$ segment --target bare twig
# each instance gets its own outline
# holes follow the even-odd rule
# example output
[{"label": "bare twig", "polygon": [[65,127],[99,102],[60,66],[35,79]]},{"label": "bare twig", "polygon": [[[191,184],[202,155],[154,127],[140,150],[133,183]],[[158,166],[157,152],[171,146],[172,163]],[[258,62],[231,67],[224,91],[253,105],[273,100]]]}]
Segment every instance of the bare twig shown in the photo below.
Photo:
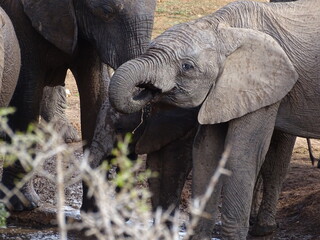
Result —
[{"label": "bare twig", "polygon": [[[6,195],[4,199],[9,204],[9,200],[14,194],[23,200],[24,196],[18,190],[31,180],[35,172],[44,173],[43,164],[47,158],[57,156],[57,174],[56,178],[50,174],[39,174],[52,181],[57,180],[57,217],[60,235],[62,240],[67,239],[67,231],[71,229],[86,230],[86,234],[94,236],[98,239],[118,240],[123,239],[129,240],[152,239],[179,240],[179,212],[172,214],[173,207],[165,211],[158,209],[154,214],[149,206],[150,192],[146,189],[142,188],[136,176],[143,178],[152,176],[148,171],[140,176],[141,160],[134,164],[127,159],[128,139],[119,145],[119,149],[115,153],[117,160],[117,164],[124,164],[121,171],[112,181],[108,181],[106,177],[110,164],[104,164],[98,168],[92,169],[89,159],[89,152],[84,152],[82,163],[66,170],[63,165],[62,160],[74,158],[73,149],[62,143],[60,136],[49,126],[40,126],[42,130],[35,128],[29,139],[26,137],[16,136],[8,129],[6,130],[13,142],[0,145],[0,155],[15,155],[29,171],[18,184],[16,188],[10,191],[3,186],[0,187]],[[89,195],[95,198],[98,209],[97,213],[82,213],[82,223],[66,224],[64,211],[65,201],[64,188],[80,179],[84,180],[89,187]],[[193,216],[187,224],[187,230],[184,240],[189,238],[203,213],[205,206],[213,192],[219,178],[222,174],[231,175],[224,167],[230,152],[228,147],[223,155],[216,172],[214,174],[204,195],[195,200],[191,209]],[[74,181],[71,177],[73,172],[80,172]],[[167,222],[172,222],[172,228],[167,228]],[[116,194],[116,189],[120,185],[121,191]],[[32,150],[37,144],[37,151]],[[0,126],[3,130],[2,120]]]}]

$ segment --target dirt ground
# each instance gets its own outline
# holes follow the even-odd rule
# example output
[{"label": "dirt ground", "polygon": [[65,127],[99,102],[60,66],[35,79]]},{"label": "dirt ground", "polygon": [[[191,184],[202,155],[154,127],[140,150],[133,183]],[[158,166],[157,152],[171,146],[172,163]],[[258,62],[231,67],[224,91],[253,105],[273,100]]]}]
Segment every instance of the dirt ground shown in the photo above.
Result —
[{"label": "dirt ground", "polygon": [[[278,231],[274,234],[273,239],[298,240],[298,239],[309,240],[313,240],[320,239],[320,170],[311,164],[308,153],[305,139],[299,138],[296,143],[291,163],[291,168],[283,187],[283,190],[278,205],[277,221],[279,225]],[[174,24],[186,21],[189,19],[200,17],[213,11],[229,2],[228,0],[196,0],[158,0],[154,32],[153,37],[159,34],[165,29]],[[68,117],[74,126],[80,131],[80,119],[79,114],[80,110],[79,101],[79,95],[75,84],[71,75],[69,73],[66,86],[70,93],[67,98],[68,103],[67,112]],[[54,194],[54,186],[49,182],[42,178],[35,178],[35,184],[43,202],[55,205]],[[68,204],[75,209],[79,208],[81,197],[81,189],[80,182],[69,187],[66,191]],[[320,158],[320,141],[313,139],[313,146],[315,155]],[[54,169],[54,161],[51,161],[47,168]],[[187,189],[186,196],[191,191]],[[81,158],[81,152],[79,152],[79,158]],[[270,238],[258,238],[261,239],[271,239]]]},{"label": "dirt ground", "polygon": [[[278,205],[278,211],[277,218],[279,225],[279,232],[276,239],[320,239],[320,208],[319,204],[320,200],[320,185],[319,181],[320,177],[320,169],[312,166],[310,162],[305,139],[299,138],[296,143],[291,162],[291,168],[283,187],[282,193]],[[318,158],[320,154],[320,144],[319,140],[313,140],[313,147]]]}]

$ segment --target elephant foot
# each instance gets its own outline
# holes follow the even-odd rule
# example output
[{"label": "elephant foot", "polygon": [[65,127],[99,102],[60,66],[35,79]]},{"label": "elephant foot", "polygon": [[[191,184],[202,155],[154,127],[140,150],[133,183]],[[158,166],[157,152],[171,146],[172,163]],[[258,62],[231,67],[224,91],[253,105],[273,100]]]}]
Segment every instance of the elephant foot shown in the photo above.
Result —
[{"label": "elephant foot", "polygon": [[265,236],[269,235],[273,233],[277,230],[278,226],[275,219],[275,215],[274,211],[270,211],[270,208],[272,207],[267,208],[262,206],[260,207],[260,211],[258,215],[255,220],[254,224],[252,226],[250,233],[250,235],[255,236]]},{"label": "elephant foot", "polygon": [[72,124],[66,119],[58,119],[60,120],[56,120],[54,124],[55,128],[58,133],[62,133],[62,137],[65,142],[68,143],[78,142],[81,141],[81,137],[79,136],[78,132]]},{"label": "elephant foot", "polygon": [[193,240],[211,240],[213,235],[213,228],[214,224],[213,221],[206,221],[202,222],[200,219],[200,221],[197,226],[196,226],[194,230],[194,234],[192,235],[190,239]]},{"label": "elephant foot", "polygon": [[[12,196],[9,200],[9,201],[10,202],[5,204],[8,210],[11,211],[21,212],[22,211],[29,211],[39,207],[39,205],[40,199],[38,195],[35,191],[33,187],[32,183],[27,183],[20,189],[20,193],[24,196],[20,198],[16,195]],[[15,185],[3,183],[9,189],[13,189]],[[1,191],[0,192],[0,199],[1,199],[5,198],[5,194]]]},{"label": "elephant foot", "polygon": [[83,202],[80,208],[81,211],[88,212],[98,212],[99,209],[98,208],[95,203],[95,202],[94,198],[90,198],[92,199],[83,199]]},{"label": "elephant foot", "polygon": [[80,208],[81,211],[88,212],[98,212],[99,209],[98,208],[96,204],[96,200],[95,200],[94,196],[88,196],[89,189],[87,184],[84,182],[82,182],[83,196],[82,200],[82,204]]},{"label": "elephant foot", "polygon": [[212,238],[210,236],[211,234],[208,235],[207,233],[198,233],[200,234],[196,234],[191,237],[191,240],[211,240]]},{"label": "elephant foot", "polygon": [[79,142],[81,141],[81,137],[79,135],[77,130],[68,122],[67,123],[66,130],[63,135],[63,138],[66,143]]},{"label": "elephant foot", "polygon": [[277,224],[263,225],[261,225],[257,223],[255,224],[254,224],[250,232],[250,235],[255,236],[265,236],[269,235],[273,233],[277,230],[278,227]]}]

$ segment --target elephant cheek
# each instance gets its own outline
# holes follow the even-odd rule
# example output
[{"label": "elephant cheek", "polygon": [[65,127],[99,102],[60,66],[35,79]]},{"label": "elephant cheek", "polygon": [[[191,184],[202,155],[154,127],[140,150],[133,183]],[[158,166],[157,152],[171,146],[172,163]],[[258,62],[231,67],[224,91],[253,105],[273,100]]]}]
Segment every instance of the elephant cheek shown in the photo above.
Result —
[{"label": "elephant cheek", "polygon": [[174,105],[178,107],[185,108],[192,108],[200,106],[204,100],[205,96],[195,94],[181,93],[175,92],[177,93],[171,93],[166,95],[161,98],[161,102]]}]

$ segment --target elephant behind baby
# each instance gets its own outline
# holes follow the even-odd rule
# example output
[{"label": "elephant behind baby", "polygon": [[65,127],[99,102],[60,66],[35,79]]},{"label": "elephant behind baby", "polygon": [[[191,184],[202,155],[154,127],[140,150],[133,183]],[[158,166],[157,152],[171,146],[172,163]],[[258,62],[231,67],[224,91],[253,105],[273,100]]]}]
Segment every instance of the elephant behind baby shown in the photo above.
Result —
[{"label": "elephant behind baby", "polygon": [[[155,100],[185,108],[201,106],[197,117],[200,124],[193,146],[193,192],[197,196],[203,193],[210,177],[226,145],[230,145],[232,149],[226,167],[232,171],[231,177],[221,179],[220,183],[206,212],[215,215],[220,192],[223,191],[222,208],[222,237],[228,239],[246,239],[249,225],[249,216],[254,185],[260,170],[264,171],[263,163],[270,164],[265,173],[266,177],[283,164],[288,165],[296,136],[320,138],[319,108],[320,44],[319,40],[320,32],[319,5],[317,0],[302,0],[292,3],[264,3],[241,1],[229,4],[213,14],[191,22],[178,25],[168,30],[153,41],[145,54],[122,65],[115,73],[111,81],[109,90],[111,103],[121,112],[133,112],[140,109],[151,100]],[[202,219],[196,231],[195,239],[209,239],[214,220]],[[280,186],[287,167],[283,167],[277,178],[265,181]],[[275,214],[262,207],[259,215],[263,216],[261,220],[267,219]],[[268,195],[271,185],[265,185],[266,200],[275,196]],[[137,95],[135,87],[143,88]]]},{"label": "elephant behind baby", "polygon": [[[0,6],[0,109],[8,106],[12,97],[17,84],[21,65],[20,49],[18,40],[16,36],[14,28],[10,19],[4,10]],[[6,139],[5,133],[3,131],[0,127],[0,141]],[[3,167],[3,160],[0,156],[0,166]],[[0,176],[2,178],[2,170]]]},{"label": "elephant behind baby", "polygon": [[[143,53],[149,42],[151,37],[156,0],[136,0],[132,1],[118,0],[55,0],[51,1],[43,0],[36,1],[30,0],[8,0],[0,1],[0,5],[12,20],[21,48],[21,70],[17,86],[10,105],[16,107],[16,113],[9,119],[13,130],[25,131],[29,123],[38,120],[40,105],[44,86],[51,86],[64,85],[67,69],[71,70],[76,80],[80,97],[82,139],[88,148],[91,144],[97,122],[105,120],[97,118],[100,108],[106,97],[106,83],[103,63],[107,64],[115,69],[126,61]],[[18,161],[16,165],[4,169],[3,183],[11,190],[14,186],[14,179],[24,171]],[[26,207],[15,197],[10,200],[15,210],[31,209],[37,205],[37,195],[24,192],[29,202]],[[87,186],[84,184],[84,200],[81,208],[85,210],[94,209],[93,202],[86,201]]]},{"label": "elephant behind baby", "polygon": [[2,8],[0,8],[0,108],[7,107],[9,104],[15,89],[18,79],[21,64],[20,53],[20,49],[18,41],[11,21],[8,16]]}]

